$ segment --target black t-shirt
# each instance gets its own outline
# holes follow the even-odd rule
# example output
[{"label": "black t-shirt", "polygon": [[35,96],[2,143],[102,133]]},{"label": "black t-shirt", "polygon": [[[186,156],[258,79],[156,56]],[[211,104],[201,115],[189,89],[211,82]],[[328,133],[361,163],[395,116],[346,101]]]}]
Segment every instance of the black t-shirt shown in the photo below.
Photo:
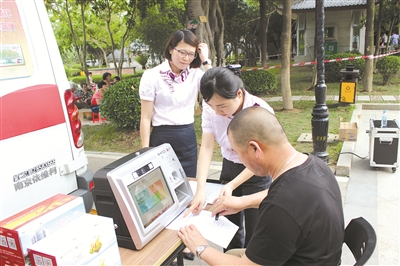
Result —
[{"label": "black t-shirt", "polygon": [[330,168],[320,159],[310,154],[308,159],[300,166],[290,169],[279,177],[271,184],[268,195],[260,204],[258,221],[253,236],[246,250],[246,255],[251,261],[263,265],[338,265],[341,255],[341,251],[344,239],[344,223],[343,210],[340,190],[337,182]]}]

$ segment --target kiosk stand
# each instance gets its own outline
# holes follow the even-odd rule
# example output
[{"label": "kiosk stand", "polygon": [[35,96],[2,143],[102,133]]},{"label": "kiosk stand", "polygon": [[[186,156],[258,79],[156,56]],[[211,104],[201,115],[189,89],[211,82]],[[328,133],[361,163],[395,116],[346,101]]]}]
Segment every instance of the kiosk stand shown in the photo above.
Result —
[{"label": "kiosk stand", "polygon": [[117,237],[118,246],[130,249],[136,249],[132,240],[130,236],[129,231],[125,222],[122,214],[115,197],[111,189],[107,176],[108,172],[111,171],[134,158],[140,154],[146,152],[152,148],[144,148],[136,152],[132,153],[123,157],[108,165],[107,165],[96,172],[93,178],[95,186],[92,192],[96,208],[97,213],[102,216],[113,218],[115,226],[115,230]]}]

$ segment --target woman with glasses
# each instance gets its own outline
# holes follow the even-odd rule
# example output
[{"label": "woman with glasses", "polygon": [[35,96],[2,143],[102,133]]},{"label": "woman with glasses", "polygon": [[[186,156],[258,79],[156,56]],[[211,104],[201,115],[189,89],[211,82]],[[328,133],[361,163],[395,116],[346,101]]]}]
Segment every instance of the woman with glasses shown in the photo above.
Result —
[{"label": "woman with glasses", "polygon": [[179,30],[174,32],[167,42],[164,49],[165,62],[151,69],[145,71],[141,79],[139,90],[141,101],[141,114],[140,131],[142,147],[155,147],[164,143],[170,143],[182,165],[187,177],[195,177],[196,173],[197,155],[197,143],[194,128],[194,111],[199,89],[200,80],[204,73],[200,68],[203,64],[206,70],[211,67],[208,57],[208,46],[204,43],[200,43],[195,35],[190,30]]},{"label": "woman with glasses", "polygon": [[[145,71],[141,79],[139,90],[141,101],[141,113],[140,132],[142,147],[155,147],[168,142],[174,150],[185,172],[187,177],[195,177],[197,164],[197,142],[194,127],[194,113],[200,84],[200,80],[204,73],[199,67],[204,66],[205,70],[211,68],[211,62],[208,58],[208,46],[204,43],[200,43],[195,35],[190,30],[178,30],[173,33],[167,42],[164,49],[164,55],[166,59],[163,63],[151,69]],[[194,259],[194,255],[192,253],[183,257],[190,259]]]},{"label": "woman with glasses", "polygon": [[[216,67],[206,72],[201,80],[200,87],[200,91],[203,97],[202,126],[202,139],[198,162],[197,183],[197,190],[193,199],[190,207],[185,214],[185,216],[192,212],[197,215],[203,209],[203,205],[206,197],[205,192],[205,185],[214,149],[214,143],[216,142],[220,145],[223,161],[220,179],[227,183],[221,190],[220,195],[232,195],[238,197],[255,193],[268,189],[271,182],[271,177],[267,176],[259,177],[245,167],[239,159],[238,155],[232,148],[227,135],[227,127],[235,115],[242,110],[251,106],[260,106],[266,109],[274,115],[273,109],[265,101],[258,97],[252,95],[245,90],[242,79],[233,71],[227,68],[221,67]],[[245,248],[250,240],[257,221],[258,209],[253,208],[244,210],[226,217],[240,228],[239,229],[225,251],[230,249],[241,248]],[[243,134],[246,134],[246,128],[243,128]]]}]

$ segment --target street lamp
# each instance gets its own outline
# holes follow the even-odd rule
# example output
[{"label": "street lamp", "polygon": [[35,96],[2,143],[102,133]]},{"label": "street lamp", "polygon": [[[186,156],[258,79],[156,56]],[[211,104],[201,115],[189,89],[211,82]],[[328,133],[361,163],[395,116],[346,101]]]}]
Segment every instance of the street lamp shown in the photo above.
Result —
[{"label": "street lamp", "polygon": [[324,0],[316,0],[315,14],[316,18],[316,47],[317,69],[317,83],[314,88],[315,93],[316,105],[313,107],[311,124],[312,124],[313,151],[312,153],[326,162],[328,161],[328,154],[326,150],[328,134],[329,120],[329,115],[328,108],[326,105],[326,87],[324,77],[325,68],[324,65]]}]

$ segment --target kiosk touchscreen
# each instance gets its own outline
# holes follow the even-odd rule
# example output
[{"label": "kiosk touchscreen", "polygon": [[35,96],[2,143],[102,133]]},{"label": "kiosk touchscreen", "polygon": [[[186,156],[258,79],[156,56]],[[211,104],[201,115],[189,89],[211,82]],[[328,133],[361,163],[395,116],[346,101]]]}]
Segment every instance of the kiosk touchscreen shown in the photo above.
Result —
[{"label": "kiosk touchscreen", "polygon": [[[98,171],[94,176],[95,187],[93,194],[98,214],[113,218],[117,227],[123,227],[116,231],[118,244],[123,247],[139,250],[155,237],[159,233],[186,208],[193,198],[193,194],[183,169],[175,153],[169,144],[164,144],[157,147],[140,150],[120,161],[116,161],[112,166]],[[115,210],[113,205],[118,205],[119,212]],[[105,173],[109,186],[105,185]]]}]

